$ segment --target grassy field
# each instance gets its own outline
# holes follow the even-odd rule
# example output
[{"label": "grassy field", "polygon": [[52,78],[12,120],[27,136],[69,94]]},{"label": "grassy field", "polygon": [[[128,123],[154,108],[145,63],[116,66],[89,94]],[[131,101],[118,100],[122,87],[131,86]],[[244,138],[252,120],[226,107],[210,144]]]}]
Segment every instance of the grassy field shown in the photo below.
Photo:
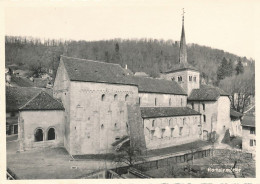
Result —
[{"label": "grassy field", "polygon": [[48,148],[35,151],[29,151],[18,153],[16,152],[17,148],[17,142],[7,142],[7,167],[13,172],[21,179],[70,179],[77,178],[93,171],[103,169],[107,167],[109,168],[113,166],[112,162],[107,161],[87,160],[76,161],[72,161],[72,159],[68,153],[64,148]]}]

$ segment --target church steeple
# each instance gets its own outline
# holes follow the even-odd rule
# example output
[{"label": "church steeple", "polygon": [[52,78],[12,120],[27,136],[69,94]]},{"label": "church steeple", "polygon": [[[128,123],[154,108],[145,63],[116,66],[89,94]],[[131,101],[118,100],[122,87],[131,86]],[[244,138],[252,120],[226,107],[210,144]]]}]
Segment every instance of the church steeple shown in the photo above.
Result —
[{"label": "church steeple", "polygon": [[183,8],[182,19],[182,30],[180,43],[179,58],[179,63],[185,66],[187,65],[187,53],[186,42],[185,38],[184,23],[184,10]]}]

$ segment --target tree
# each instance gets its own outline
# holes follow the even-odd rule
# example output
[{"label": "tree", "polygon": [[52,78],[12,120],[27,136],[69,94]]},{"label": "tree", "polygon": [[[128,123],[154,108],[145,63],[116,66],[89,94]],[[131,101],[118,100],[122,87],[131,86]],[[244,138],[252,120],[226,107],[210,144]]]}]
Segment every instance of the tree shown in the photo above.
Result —
[{"label": "tree", "polygon": [[130,142],[129,140],[128,144],[123,146],[120,151],[118,155],[115,157],[114,162],[116,162],[118,164],[124,164],[131,167],[135,165],[137,162],[141,162],[144,161],[141,148],[140,148],[134,144],[131,144],[130,146]]},{"label": "tree", "polygon": [[231,106],[233,109],[239,112],[243,113],[245,108],[249,105],[250,99],[250,97],[255,95],[255,75],[254,71],[248,69],[242,74],[237,75],[230,77],[228,77],[221,81],[220,82],[220,88],[222,88],[222,89],[230,94]]},{"label": "tree", "polygon": [[222,61],[220,66],[218,67],[217,74],[217,80],[219,81],[224,79],[225,77],[230,75],[229,72],[229,64],[226,58],[224,57]]},{"label": "tree", "polygon": [[242,74],[244,72],[244,68],[241,60],[240,58],[237,64],[235,69],[236,71],[236,75]]}]

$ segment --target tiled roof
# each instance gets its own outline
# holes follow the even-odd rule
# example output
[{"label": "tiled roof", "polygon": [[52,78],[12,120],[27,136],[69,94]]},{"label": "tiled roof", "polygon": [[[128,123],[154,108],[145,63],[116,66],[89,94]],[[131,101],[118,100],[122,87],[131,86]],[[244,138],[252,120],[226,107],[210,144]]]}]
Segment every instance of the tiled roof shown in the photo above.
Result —
[{"label": "tiled roof", "polygon": [[108,63],[102,62],[83,59],[69,57],[65,56],[61,56],[61,60],[63,61],[70,80],[73,81],[95,82],[105,83],[116,84],[125,84],[134,85],[130,78],[127,77],[127,72],[118,64]]},{"label": "tiled roof", "polygon": [[193,89],[189,97],[188,96],[188,100],[193,101],[199,100],[202,101],[213,101],[217,100],[219,96],[229,96],[229,94],[225,92],[221,89],[213,86],[206,85],[202,85],[201,84],[200,89]]},{"label": "tiled roof", "polygon": [[173,81],[169,81],[164,79],[156,79],[152,78],[142,77],[133,76],[132,79],[134,82],[134,83],[138,85],[138,92],[155,93],[172,94],[183,95],[187,95],[177,82]]},{"label": "tiled roof", "polygon": [[19,77],[12,75],[11,78],[11,85],[17,87],[33,87],[34,85],[34,83],[27,78],[25,77]]},{"label": "tiled roof", "polygon": [[243,114],[236,111],[232,109],[230,109],[230,117],[232,117],[239,118],[243,116]]},{"label": "tiled roof", "polygon": [[64,110],[62,103],[58,101],[51,96],[47,93],[43,91],[41,91],[38,95],[34,97],[21,107],[20,106],[19,110]]},{"label": "tiled roof", "polygon": [[7,112],[14,111],[18,111],[18,109],[38,94],[43,90],[50,94],[52,94],[52,90],[43,89],[39,88],[19,87],[6,87],[6,110]]},{"label": "tiled roof", "polygon": [[200,113],[194,110],[187,107],[141,107],[141,114],[142,118],[151,118],[164,117],[181,116],[198,115],[200,115]]},{"label": "tiled roof", "polygon": [[171,73],[179,71],[187,70],[191,70],[198,71],[198,69],[192,66],[187,63],[181,63],[177,65],[174,65],[169,71],[163,72],[166,73]]},{"label": "tiled roof", "polygon": [[251,115],[246,115],[244,116],[243,116],[241,124],[242,124],[242,126],[256,127],[255,126],[255,116]]}]

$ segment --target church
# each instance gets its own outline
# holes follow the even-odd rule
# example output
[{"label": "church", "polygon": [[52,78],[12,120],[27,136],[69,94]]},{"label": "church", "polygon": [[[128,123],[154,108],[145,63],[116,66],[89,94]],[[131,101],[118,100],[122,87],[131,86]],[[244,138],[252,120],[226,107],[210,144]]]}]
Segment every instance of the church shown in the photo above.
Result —
[{"label": "church", "polygon": [[131,75],[128,70],[116,64],[64,56],[60,56],[60,61],[51,95],[45,91],[35,93],[29,101],[19,107],[18,134],[21,151],[47,147],[53,147],[64,146],[71,155],[116,153],[122,145],[128,141],[133,144],[147,150],[164,148],[202,140],[216,139],[217,144],[221,142],[226,131],[231,128],[229,94],[216,87],[200,84],[200,72],[195,68],[189,65],[187,61],[187,50],[184,27],[184,18],[183,16],[179,56],[179,64],[173,70],[161,74],[159,79]]}]

